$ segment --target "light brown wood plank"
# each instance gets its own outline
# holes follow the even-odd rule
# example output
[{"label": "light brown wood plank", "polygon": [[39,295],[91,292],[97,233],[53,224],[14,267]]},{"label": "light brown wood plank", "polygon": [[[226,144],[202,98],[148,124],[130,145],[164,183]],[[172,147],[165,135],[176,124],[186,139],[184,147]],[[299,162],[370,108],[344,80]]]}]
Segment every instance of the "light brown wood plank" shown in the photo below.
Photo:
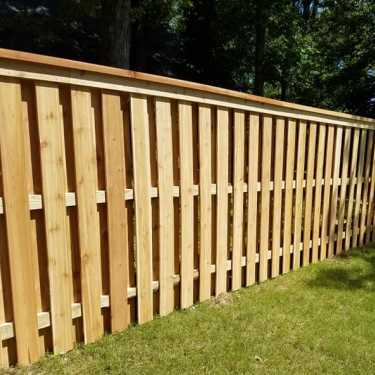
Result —
[{"label": "light brown wood plank", "polygon": [[330,183],[332,170],[334,139],[334,132],[335,128],[332,126],[328,126],[327,142],[326,146],[325,155],[326,155],[324,169],[325,172],[324,177],[323,202],[321,211],[322,215],[321,236],[321,244],[320,259],[322,260],[326,259],[327,255],[327,239],[329,224],[329,207],[331,186]]},{"label": "light brown wood plank", "polygon": [[363,194],[362,201],[360,217],[360,223],[359,230],[360,228],[359,239],[359,246],[363,246],[365,242],[366,222],[367,206],[368,202],[369,182],[371,165],[373,153],[373,132],[368,130],[368,142],[366,154],[364,180]]},{"label": "light brown wood plank", "polygon": [[345,247],[345,252],[349,249],[351,245],[352,234],[353,214],[354,199],[355,185],[355,181],[357,173],[357,169],[358,151],[359,144],[360,130],[358,129],[354,129],[353,136],[353,142],[351,154],[351,160],[349,176],[350,181],[349,184],[349,190],[348,207],[346,219]]},{"label": "light brown wood plank", "polygon": [[112,332],[121,331],[128,327],[130,320],[130,308],[128,301],[127,290],[129,285],[128,234],[127,230],[128,224],[127,211],[124,200],[125,180],[125,155],[123,114],[121,96],[116,93],[102,91],[103,130],[106,191],[109,259],[110,302],[111,318],[111,328]]},{"label": "light brown wood plank", "polygon": [[317,126],[315,123],[311,123],[309,127],[308,148],[307,162],[306,171],[306,185],[304,203],[305,201],[304,214],[303,244],[303,266],[307,266],[310,261],[310,238],[312,239],[311,230],[312,226],[313,198],[313,189],[314,167],[316,152],[316,136]]},{"label": "light brown wood plank", "polygon": [[321,221],[322,193],[322,181],[324,166],[325,145],[326,133],[326,125],[319,125],[319,135],[316,165],[315,185],[314,204],[313,232],[312,245],[312,263],[316,263],[318,261],[319,249],[320,225]]},{"label": "light brown wood plank", "polygon": [[159,263],[160,271],[159,281],[160,305],[159,309],[161,316],[167,315],[174,310],[174,290],[173,286],[174,264],[174,217],[173,194],[173,175],[172,128],[171,105],[170,100],[157,98],[155,102],[156,128],[157,152],[158,178],[159,212],[159,239],[160,259]]},{"label": "light brown wood plank", "polygon": [[[43,70],[45,80],[48,72],[54,75],[54,79],[66,83],[70,83],[77,77],[81,78],[81,82],[93,85],[99,81],[102,87],[106,84],[118,89],[119,83],[125,86],[132,86],[133,80],[139,80],[138,86],[143,87],[145,92],[146,90],[150,96],[150,86],[156,85],[156,90],[151,94],[155,95],[155,91],[163,92],[161,87],[169,85],[174,88],[166,91],[167,94],[171,90],[170,94],[175,96],[181,93],[189,93],[192,89],[193,93],[192,97],[197,96],[196,91],[206,93],[205,98],[205,102],[211,95],[220,95],[224,96],[226,101],[233,103],[237,101],[246,103],[251,102],[255,103],[255,108],[263,110],[268,106],[272,106],[279,107],[279,111],[284,111],[289,110],[289,116],[299,111],[306,112],[311,116],[316,116],[326,117],[327,121],[337,122],[340,120],[348,126],[352,126],[356,124],[367,126],[374,126],[375,122],[374,119],[318,108],[292,103],[277,100],[245,93],[182,80],[159,76],[122,69],[77,61],[6,49],[0,49],[0,57],[3,58],[3,65],[7,60],[14,70],[15,64],[21,68],[28,65],[30,62],[37,65]],[[8,69],[8,74],[16,74],[17,71],[11,72]],[[19,72],[19,76],[25,76],[25,72]],[[81,73],[86,71],[86,75]],[[129,93],[129,87],[126,88]]]},{"label": "light brown wood plank", "polygon": [[228,161],[228,153],[229,147],[228,143],[229,131],[229,113],[227,109],[219,108],[217,110],[217,245],[216,268],[216,296],[217,296],[227,291],[227,271],[226,267],[228,246]]},{"label": "light brown wood plank", "polygon": [[272,118],[264,115],[262,130],[263,134],[262,141],[262,150],[261,173],[261,184],[262,188],[261,193],[261,209],[260,228],[259,269],[259,283],[268,279],[268,261],[269,239],[269,233],[270,225],[269,221],[270,201],[270,191],[269,191],[271,167],[272,130]]},{"label": "light brown wood plank", "polygon": [[15,325],[17,358],[19,365],[26,365],[39,359],[40,354],[38,344],[37,315],[36,297],[31,254],[31,231],[26,173],[25,168],[26,156],[25,152],[24,131],[22,116],[21,91],[19,82],[11,79],[1,78],[0,83],[0,117],[1,129],[0,144],[2,179],[5,208],[5,213],[9,258],[10,274],[13,308],[13,316]]},{"label": "light brown wood plank", "polygon": [[[7,280],[6,282],[2,281],[0,284],[0,324],[4,326],[6,321],[7,312],[6,309],[9,304],[7,301],[9,297],[7,295],[11,288],[8,288],[8,290],[4,290],[3,284],[6,285],[10,285],[7,276],[8,270],[4,270],[4,259],[7,265],[8,264],[6,254],[7,250],[5,230],[5,221],[3,217],[1,217],[0,220],[0,280]],[[8,349],[4,344],[3,346],[0,339],[0,368],[9,367],[9,354]],[[0,182],[0,192],[3,196],[2,188],[2,184]],[[0,153],[0,174],[1,172],[1,151]]]},{"label": "light brown wood plank", "polygon": [[[37,111],[35,87],[34,82],[30,81],[22,81],[21,85],[22,99],[22,114],[25,130],[25,143],[26,161],[25,166],[27,179],[28,191],[42,193],[42,177],[41,168],[40,145],[37,116]],[[37,302],[37,310],[42,311],[43,309],[50,308],[50,295],[49,286],[47,246],[45,236],[45,230],[44,213],[42,211],[30,213],[31,219],[32,253],[31,257],[33,261],[33,272],[35,279]],[[45,330],[39,337],[39,349],[40,353],[44,353],[48,350],[53,352],[53,345],[52,330]]]},{"label": "light brown wood plank", "polygon": [[282,273],[284,274],[290,271],[290,251],[292,236],[292,228],[293,206],[293,184],[294,166],[295,160],[296,126],[296,122],[293,120],[288,120],[288,124],[287,126],[288,130],[287,139],[286,162],[285,192],[285,209],[284,217],[283,250],[283,264]]},{"label": "light brown wood plank", "polygon": [[95,141],[92,120],[91,93],[87,90],[79,88],[71,88],[73,139],[74,147],[76,182],[76,190],[80,255],[81,259],[81,286],[83,317],[84,339],[86,344],[98,339],[103,333],[103,323],[101,315],[100,299],[102,290],[101,269],[100,240],[99,218],[96,201],[97,179],[97,171]]},{"label": "light brown wood plank", "polygon": [[336,224],[338,219],[337,214],[338,187],[340,171],[341,153],[342,142],[343,130],[342,128],[336,128],[336,134],[335,147],[333,164],[332,185],[331,199],[330,210],[330,217],[328,225],[329,230],[328,247],[328,257],[334,256],[334,249],[336,237]]},{"label": "light brown wood plank", "polygon": [[249,129],[248,172],[248,197],[247,220],[247,243],[246,256],[247,260],[246,269],[246,287],[255,283],[255,264],[257,249],[257,227],[258,223],[257,214],[258,207],[257,209],[258,162],[259,156],[258,157],[259,149],[258,151],[259,143],[259,116],[254,114],[250,114]]},{"label": "light brown wood plank", "polygon": [[298,136],[297,155],[296,178],[295,206],[294,229],[294,239],[293,243],[294,247],[293,256],[293,270],[300,268],[300,257],[301,253],[300,251],[299,244],[301,240],[301,235],[303,216],[302,217],[303,199],[303,180],[304,176],[305,156],[306,132],[306,123],[301,121],[298,125]]},{"label": "light brown wood plank", "polygon": [[243,112],[236,111],[234,114],[234,153],[233,168],[234,172],[233,191],[233,240],[232,263],[232,290],[237,290],[241,288],[242,270],[241,264],[243,248],[243,237],[244,233],[243,229],[244,195],[244,191],[243,187],[244,183],[245,135],[245,116]]},{"label": "light brown wood plank", "polygon": [[371,180],[369,198],[367,219],[366,228],[366,238],[365,240],[367,245],[371,240],[371,232],[375,233],[374,227],[373,226],[373,222],[375,219],[374,213],[375,205],[374,199],[375,191],[375,148],[374,146],[372,157],[372,161],[371,163],[372,167]]},{"label": "light brown wood plank", "polygon": [[274,277],[278,276],[280,272],[280,252],[281,230],[282,195],[282,184],[284,160],[284,138],[285,120],[277,118],[276,121],[275,152],[274,161],[274,188],[273,192],[274,196],[273,201],[273,212],[272,235],[272,259],[271,276]]},{"label": "light brown wood plank", "polygon": [[344,227],[345,213],[346,203],[347,187],[349,180],[348,172],[349,168],[350,150],[350,145],[352,133],[351,129],[345,129],[344,134],[343,163],[342,167],[341,180],[340,194],[338,210],[338,218],[337,241],[336,253],[337,255],[341,254],[342,250],[344,234]]},{"label": "light brown wood plank", "polygon": [[193,303],[193,281],[194,259],[194,209],[193,186],[193,147],[192,124],[192,104],[181,102],[178,107],[179,113],[179,133],[180,155],[180,189],[181,211],[181,307],[184,308],[190,307]]},{"label": "light brown wood plank", "polygon": [[147,99],[143,96],[131,95],[131,120],[134,179],[136,234],[136,260],[137,304],[138,322],[141,324],[153,319],[152,265],[152,218],[150,189],[151,183],[150,158],[149,123],[147,108]]},{"label": "light brown wood plank", "polygon": [[355,197],[354,211],[353,224],[352,247],[357,247],[358,245],[359,230],[360,218],[360,210],[362,193],[364,181],[364,168],[366,148],[367,136],[367,131],[362,129],[360,140],[359,155],[358,170]]},{"label": "light brown wood plank", "polygon": [[211,275],[210,271],[212,242],[212,206],[211,185],[212,181],[211,160],[211,111],[210,107],[201,105],[198,112],[199,120],[199,178],[200,228],[200,232],[199,281],[199,298],[200,302],[204,301],[210,298],[211,294]]},{"label": "light brown wood plank", "polygon": [[54,353],[58,354],[66,352],[73,348],[71,303],[73,298],[71,256],[67,240],[67,222],[65,202],[65,194],[67,190],[64,166],[65,158],[62,119],[59,104],[59,89],[57,85],[45,83],[38,83],[35,88],[40,142],[43,191],[43,201],[48,259],[48,268],[51,309],[51,315],[53,346]]}]

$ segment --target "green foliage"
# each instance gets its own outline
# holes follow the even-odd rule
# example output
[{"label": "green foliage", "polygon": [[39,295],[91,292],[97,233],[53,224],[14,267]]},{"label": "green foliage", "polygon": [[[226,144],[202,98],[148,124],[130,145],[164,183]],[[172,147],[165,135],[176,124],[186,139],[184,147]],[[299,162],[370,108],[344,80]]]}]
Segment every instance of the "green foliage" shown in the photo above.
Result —
[{"label": "green foliage", "polygon": [[[130,65],[132,69],[162,74],[249,92],[259,91],[259,85],[264,88],[264,95],[271,97],[375,117],[375,2],[371,0],[202,0],[131,0],[131,31],[124,37],[130,40]],[[112,28],[111,17],[103,17],[103,8],[110,1],[116,5],[126,0],[6,0],[0,3],[0,46],[101,63],[110,63],[110,47],[107,40],[108,30]]]}]

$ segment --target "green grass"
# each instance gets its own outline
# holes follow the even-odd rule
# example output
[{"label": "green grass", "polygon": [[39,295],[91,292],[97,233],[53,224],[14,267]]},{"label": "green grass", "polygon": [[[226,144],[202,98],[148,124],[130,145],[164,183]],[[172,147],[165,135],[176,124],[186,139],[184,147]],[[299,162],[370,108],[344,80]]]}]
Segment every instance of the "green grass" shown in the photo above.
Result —
[{"label": "green grass", "polygon": [[231,294],[218,300],[196,306],[188,310],[175,312],[169,316],[141,326],[134,326],[122,334],[107,336],[95,344],[78,348],[66,355],[46,358],[31,368],[18,370],[22,373],[49,374],[263,374],[373,374],[375,370],[375,249],[352,251],[349,256],[323,262],[258,285]]}]

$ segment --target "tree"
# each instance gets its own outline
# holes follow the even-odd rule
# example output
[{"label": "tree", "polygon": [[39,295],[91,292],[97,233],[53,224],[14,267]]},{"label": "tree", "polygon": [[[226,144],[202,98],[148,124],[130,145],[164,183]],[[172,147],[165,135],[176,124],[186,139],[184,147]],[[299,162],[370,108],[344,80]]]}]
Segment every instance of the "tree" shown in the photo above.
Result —
[{"label": "tree", "polygon": [[163,0],[6,0],[0,3],[0,45],[4,47],[111,65],[175,77],[297,102],[375,117],[375,2],[370,0]]},{"label": "tree", "polygon": [[114,66],[126,68],[130,69],[130,61],[131,39],[132,35],[131,30],[132,23],[131,16],[131,0],[101,0],[101,25],[103,46],[101,59]]}]

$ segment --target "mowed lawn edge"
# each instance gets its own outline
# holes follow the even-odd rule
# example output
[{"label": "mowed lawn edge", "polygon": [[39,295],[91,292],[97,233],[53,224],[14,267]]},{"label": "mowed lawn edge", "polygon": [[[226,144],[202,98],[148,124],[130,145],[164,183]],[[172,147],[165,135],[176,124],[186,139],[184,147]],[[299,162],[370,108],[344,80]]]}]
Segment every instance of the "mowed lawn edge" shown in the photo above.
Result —
[{"label": "mowed lawn edge", "polygon": [[95,344],[80,346],[66,355],[48,357],[31,367],[14,369],[5,371],[20,374],[253,374],[371,374],[375,370],[375,248],[354,249],[345,256],[334,258],[241,290],[195,306],[189,309],[175,312],[164,318],[160,318],[141,326],[133,326],[123,333],[106,336]]}]

